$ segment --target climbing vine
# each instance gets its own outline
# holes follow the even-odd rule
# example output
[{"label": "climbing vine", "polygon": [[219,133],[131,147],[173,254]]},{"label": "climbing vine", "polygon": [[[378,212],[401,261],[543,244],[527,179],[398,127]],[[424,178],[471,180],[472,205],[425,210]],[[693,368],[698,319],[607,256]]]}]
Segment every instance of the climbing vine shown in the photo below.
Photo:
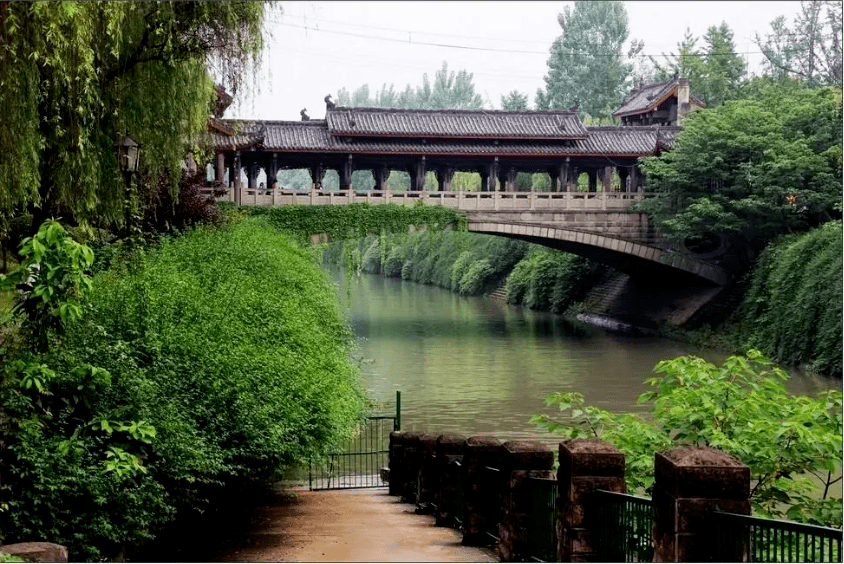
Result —
[{"label": "climbing vine", "polygon": [[408,227],[425,225],[433,229],[443,229],[450,226],[465,230],[465,216],[458,211],[442,206],[404,206],[396,204],[373,205],[364,203],[339,206],[286,206],[270,208],[254,208],[252,214],[266,216],[272,225],[279,229],[306,240],[312,235],[327,234],[330,239],[340,239],[364,237],[368,234],[395,233],[408,231]]}]

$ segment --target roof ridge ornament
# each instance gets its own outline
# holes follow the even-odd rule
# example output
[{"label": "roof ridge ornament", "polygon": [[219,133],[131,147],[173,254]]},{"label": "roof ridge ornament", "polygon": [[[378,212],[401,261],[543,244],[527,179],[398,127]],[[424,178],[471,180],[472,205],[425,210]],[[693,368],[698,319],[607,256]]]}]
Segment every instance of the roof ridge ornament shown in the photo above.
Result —
[{"label": "roof ridge ornament", "polygon": [[335,103],[330,99],[332,98],[330,94],[328,94],[324,99],[324,100],[326,104],[326,110],[330,110],[335,108]]}]

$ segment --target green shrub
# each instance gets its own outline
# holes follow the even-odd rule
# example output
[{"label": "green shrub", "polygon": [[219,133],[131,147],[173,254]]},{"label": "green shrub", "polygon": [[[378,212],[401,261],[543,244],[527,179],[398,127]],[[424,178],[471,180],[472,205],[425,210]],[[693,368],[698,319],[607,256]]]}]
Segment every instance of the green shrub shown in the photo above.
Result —
[{"label": "green shrub", "polygon": [[198,229],[176,239],[167,239],[125,273],[107,269],[96,275],[81,317],[66,324],[63,343],[37,355],[26,347],[0,351],[4,375],[0,398],[7,421],[3,479],[4,499],[10,510],[0,512],[0,530],[6,540],[44,538],[67,545],[76,559],[117,558],[122,547],[144,542],[175,517],[206,510],[216,497],[246,481],[269,478],[288,465],[324,454],[345,436],[363,408],[358,369],[349,361],[351,334],[340,314],[334,289],[316,265],[316,254],[259,220],[253,218],[233,227],[214,231]]},{"label": "green shrub", "polygon": [[480,259],[471,263],[461,278],[458,287],[458,292],[463,295],[473,295],[481,293],[488,285],[490,278],[494,272],[491,265],[490,261],[486,259]]},{"label": "green shrub", "polygon": [[604,267],[579,256],[541,247],[536,247],[512,271],[506,282],[505,289],[509,303],[521,304],[532,309],[550,310],[559,313],[566,311],[576,300],[581,299],[603,271]]}]

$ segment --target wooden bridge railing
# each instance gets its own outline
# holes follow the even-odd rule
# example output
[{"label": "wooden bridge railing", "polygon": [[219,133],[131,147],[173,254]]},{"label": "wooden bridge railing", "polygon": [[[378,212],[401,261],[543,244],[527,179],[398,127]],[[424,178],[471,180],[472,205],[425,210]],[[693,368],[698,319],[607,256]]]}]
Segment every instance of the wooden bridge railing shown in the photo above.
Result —
[{"label": "wooden bridge railing", "polygon": [[[445,192],[407,191],[402,193],[390,191],[320,190],[301,191],[276,189],[272,190],[242,189],[241,205],[266,206],[277,206],[294,204],[305,205],[337,205],[365,202],[373,204],[393,203],[407,205],[422,203],[429,205],[441,205],[467,211],[552,210],[600,210],[625,211],[632,202],[644,199],[648,195],[641,192],[479,192],[449,191]],[[234,201],[234,191],[230,189],[217,201]],[[208,188],[205,192],[211,196],[213,189]]]}]

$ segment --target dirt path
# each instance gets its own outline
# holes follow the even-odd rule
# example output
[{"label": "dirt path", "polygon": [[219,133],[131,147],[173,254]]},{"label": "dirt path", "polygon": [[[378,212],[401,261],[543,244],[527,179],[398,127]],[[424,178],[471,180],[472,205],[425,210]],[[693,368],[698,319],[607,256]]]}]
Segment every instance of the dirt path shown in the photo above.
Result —
[{"label": "dirt path", "polygon": [[344,562],[438,562],[498,562],[493,550],[461,546],[461,534],[454,529],[434,526],[434,516],[415,514],[413,505],[400,503],[397,498],[388,495],[386,487],[377,489],[311,492],[305,489],[288,490],[257,510],[255,525],[237,546],[225,550],[216,560],[226,562],[289,561],[321,562],[325,561]]}]

